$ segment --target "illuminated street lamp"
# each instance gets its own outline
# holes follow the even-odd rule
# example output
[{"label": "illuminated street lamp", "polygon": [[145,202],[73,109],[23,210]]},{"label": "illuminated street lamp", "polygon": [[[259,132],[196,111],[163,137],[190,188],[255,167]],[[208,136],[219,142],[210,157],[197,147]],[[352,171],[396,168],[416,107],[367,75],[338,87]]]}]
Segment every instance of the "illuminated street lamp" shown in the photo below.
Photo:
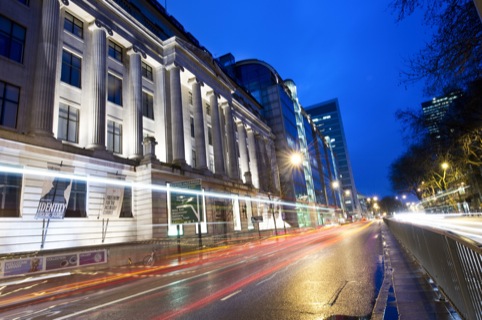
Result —
[{"label": "illuminated street lamp", "polygon": [[290,157],[291,164],[296,167],[299,167],[301,164],[303,159],[302,155],[298,152],[293,152]]},{"label": "illuminated street lamp", "polygon": [[[340,190],[340,184],[338,180],[334,180],[333,182],[332,180],[332,188],[336,190],[338,190],[337,191],[340,201],[342,212],[342,217],[345,218],[345,209],[344,204],[343,197]],[[336,208],[336,198],[335,200],[335,210]]]},{"label": "illuminated street lamp", "polygon": [[450,165],[446,162],[443,162],[441,165],[441,166],[443,170],[447,170],[449,166]]},{"label": "illuminated street lamp", "polygon": [[447,189],[446,176],[446,172],[449,167],[449,164],[447,162],[443,162],[441,165],[441,167],[443,170],[443,175],[442,180],[443,186],[443,190],[445,190]]}]

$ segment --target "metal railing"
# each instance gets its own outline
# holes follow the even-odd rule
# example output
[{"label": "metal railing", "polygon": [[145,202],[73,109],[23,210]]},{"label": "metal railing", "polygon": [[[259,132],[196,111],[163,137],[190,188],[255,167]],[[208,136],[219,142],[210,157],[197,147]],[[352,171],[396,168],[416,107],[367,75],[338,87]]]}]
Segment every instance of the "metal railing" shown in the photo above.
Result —
[{"label": "metal railing", "polygon": [[474,241],[447,231],[396,221],[389,219],[384,219],[390,230],[399,241],[418,261],[459,314],[463,319],[473,319],[482,320],[482,245]]}]

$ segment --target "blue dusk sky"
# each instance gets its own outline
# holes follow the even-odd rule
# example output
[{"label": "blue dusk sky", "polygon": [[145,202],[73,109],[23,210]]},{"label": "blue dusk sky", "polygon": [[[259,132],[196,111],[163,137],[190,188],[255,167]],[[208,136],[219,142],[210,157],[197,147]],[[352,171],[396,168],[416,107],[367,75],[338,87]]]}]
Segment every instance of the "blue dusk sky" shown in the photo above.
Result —
[{"label": "blue dusk sky", "polygon": [[209,0],[200,1],[188,0],[158,0],[175,18],[207,48],[215,58],[227,53],[232,53],[237,61],[254,58],[264,61],[274,67],[283,79],[292,79],[297,85],[299,102],[305,107],[338,97],[355,182],[358,192],[367,196],[384,196],[393,195],[388,178],[390,164],[404,152],[406,145],[402,138],[401,125],[395,118],[396,109],[421,108],[421,102],[431,99],[423,95],[421,83],[407,85],[401,84],[400,71],[405,68],[407,59],[419,51],[432,35],[422,21],[422,12],[398,23],[389,5],[392,0],[379,0],[361,1],[357,0],[337,1],[313,0],[288,1],[284,0],[247,0],[243,1]]}]

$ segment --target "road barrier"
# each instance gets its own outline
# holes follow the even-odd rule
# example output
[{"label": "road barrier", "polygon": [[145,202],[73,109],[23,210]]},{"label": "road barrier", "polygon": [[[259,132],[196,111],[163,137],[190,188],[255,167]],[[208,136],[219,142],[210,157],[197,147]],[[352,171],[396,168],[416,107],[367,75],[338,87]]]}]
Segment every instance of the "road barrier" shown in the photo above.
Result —
[{"label": "road barrier", "polygon": [[416,259],[435,283],[439,289],[463,318],[482,320],[482,245],[474,241],[451,232],[407,223],[385,218],[385,222],[393,234],[398,240]]}]

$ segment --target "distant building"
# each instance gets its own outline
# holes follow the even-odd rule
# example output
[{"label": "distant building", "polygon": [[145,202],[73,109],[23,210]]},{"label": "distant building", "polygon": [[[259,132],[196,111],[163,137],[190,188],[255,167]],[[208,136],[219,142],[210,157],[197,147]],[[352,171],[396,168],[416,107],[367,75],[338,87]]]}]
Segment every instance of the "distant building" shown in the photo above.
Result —
[{"label": "distant building", "polygon": [[334,156],[335,165],[334,165],[336,177],[339,183],[337,190],[338,196],[342,199],[344,208],[347,212],[357,214],[361,213],[356,188],[352,171],[348,148],[346,141],[342,119],[337,98],[307,107],[306,112],[310,115],[313,122],[321,133],[326,137],[328,145]]},{"label": "distant building", "polygon": [[441,139],[443,132],[441,132],[440,123],[447,113],[452,105],[462,96],[462,92],[457,90],[446,95],[438,97],[434,97],[432,100],[428,101],[422,103],[422,109],[426,126],[432,139]]},{"label": "distant building", "polygon": [[[253,59],[236,62],[231,53],[216,59],[227,72],[233,78],[263,106],[261,111],[262,116],[273,131],[275,137],[275,147],[280,176],[281,197],[285,200],[322,205],[326,208],[336,207],[336,199],[326,193],[331,191],[326,189],[326,176],[333,176],[328,173],[333,167],[324,165],[327,161],[327,157],[331,160],[331,155],[325,152],[323,137],[319,134],[313,134],[309,118],[298,101],[295,82],[291,80],[283,80],[274,68],[264,61]],[[314,224],[310,217],[310,213],[300,205],[295,212],[286,208],[284,209],[286,221],[302,226],[310,226]],[[295,152],[301,152],[303,156],[302,163],[297,167],[293,166],[289,157]],[[323,221],[325,212],[319,211],[317,215],[317,221]],[[322,151],[316,154],[315,146]]]}]

